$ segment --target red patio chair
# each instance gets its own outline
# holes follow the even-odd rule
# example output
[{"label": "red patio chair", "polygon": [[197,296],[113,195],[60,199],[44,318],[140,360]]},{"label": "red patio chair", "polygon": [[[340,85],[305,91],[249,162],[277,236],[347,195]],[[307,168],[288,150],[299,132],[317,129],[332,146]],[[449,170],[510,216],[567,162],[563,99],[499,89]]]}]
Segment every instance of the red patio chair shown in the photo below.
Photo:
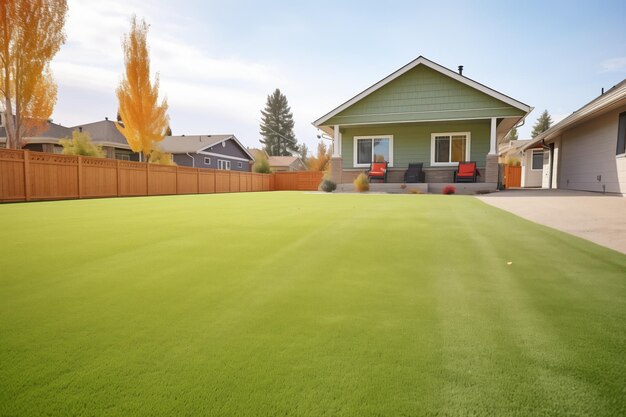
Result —
[{"label": "red patio chair", "polygon": [[454,182],[476,182],[477,178],[478,172],[476,165],[476,162],[472,161],[467,161],[465,162],[459,162],[457,170],[454,173]]},{"label": "red patio chair", "polygon": [[373,162],[368,173],[368,178],[370,181],[374,179],[379,179],[386,183],[387,174],[387,170],[388,162]]}]

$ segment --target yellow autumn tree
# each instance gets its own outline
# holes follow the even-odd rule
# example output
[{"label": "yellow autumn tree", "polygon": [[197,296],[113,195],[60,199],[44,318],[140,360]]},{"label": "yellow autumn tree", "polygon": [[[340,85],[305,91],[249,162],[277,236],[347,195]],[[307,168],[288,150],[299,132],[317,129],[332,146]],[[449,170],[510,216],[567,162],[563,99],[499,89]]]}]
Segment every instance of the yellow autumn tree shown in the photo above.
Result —
[{"label": "yellow autumn tree", "polygon": [[328,171],[330,165],[331,151],[323,142],[319,142],[317,149],[317,154],[313,157],[309,157],[307,163],[309,171]]},{"label": "yellow autumn tree", "polygon": [[169,125],[169,119],[167,115],[168,104],[165,99],[158,105],[159,77],[157,73],[154,85],[150,80],[150,60],[147,42],[148,26],[145,21],[138,22],[135,16],[131,19],[131,28],[129,33],[124,37],[123,44],[125,67],[125,75],[116,91],[119,104],[119,117],[122,122],[116,122],[116,127],[125,138],[133,151],[143,153],[147,161],[151,162],[151,156],[156,144],[162,140]]},{"label": "yellow autumn tree", "polygon": [[0,109],[6,113],[7,148],[21,148],[29,137],[43,131],[56,103],[57,88],[52,76],[49,64],[65,41],[64,27],[67,10],[67,0],[0,0]]}]

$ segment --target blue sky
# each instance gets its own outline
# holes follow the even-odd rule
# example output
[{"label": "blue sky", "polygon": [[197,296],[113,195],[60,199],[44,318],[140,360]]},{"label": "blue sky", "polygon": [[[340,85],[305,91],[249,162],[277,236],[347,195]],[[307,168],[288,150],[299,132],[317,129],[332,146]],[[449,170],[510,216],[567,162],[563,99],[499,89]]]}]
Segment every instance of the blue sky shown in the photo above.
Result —
[{"label": "blue sky", "polygon": [[117,107],[115,92],[123,71],[121,41],[133,13],[146,19],[151,26],[149,37],[153,70],[160,73],[162,95],[167,97],[170,107],[169,113],[174,134],[206,134],[233,133],[247,146],[258,146],[258,121],[267,96],[276,86],[286,94],[294,113],[296,138],[313,149],[317,143],[316,130],[309,123],[420,55],[452,69],[464,64],[464,75],[536,108],[520,131],[520,138],[527,138],[537,115],[546,108],[558,121],[626,77],[626,1],[579,2],[499,1],[463,2],[341,2],[337,1],[291,2],[219,1],[70,0],[66,43],[53,61],[53,70],[59,85],[58,101],[53,116],[55,121],[64,125],[73,125],[115,117]]}]

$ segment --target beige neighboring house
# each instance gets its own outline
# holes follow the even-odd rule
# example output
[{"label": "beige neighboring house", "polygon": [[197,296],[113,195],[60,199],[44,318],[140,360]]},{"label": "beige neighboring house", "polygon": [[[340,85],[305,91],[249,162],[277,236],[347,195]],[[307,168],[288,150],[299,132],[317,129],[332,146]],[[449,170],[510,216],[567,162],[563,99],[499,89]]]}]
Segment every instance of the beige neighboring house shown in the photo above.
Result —
[{"label": "beige neighboring house", "polygon": [[541,158],[542,166],[540,187],[545,188],[556,188],[561,189],[626,194],[626,79],[625,79],[529,142],[523,148],[527,158]]},{"label": "beige neighboring house", "polygon": [[252,148],[248,150],[254,157],[257,160],[264,158],[268,160],[269,165],[272,172],[302,171],[307,171],[307,166],[300,157],[294,156],[269,156],[266,151],[260,149]]},{"label": "beige neighboring house", "polygon": [[516,140],[504,143],[499,147],[500,158],[500,162],[515,165],[518,161],[522,168],[521,173],[521,187],[526,187],[530,188],[537,187],[541,187],[542,183],[543,157],[543,148],[539,143],[535,148],[524,151],[525,146],[530,144],[531,140]]}]

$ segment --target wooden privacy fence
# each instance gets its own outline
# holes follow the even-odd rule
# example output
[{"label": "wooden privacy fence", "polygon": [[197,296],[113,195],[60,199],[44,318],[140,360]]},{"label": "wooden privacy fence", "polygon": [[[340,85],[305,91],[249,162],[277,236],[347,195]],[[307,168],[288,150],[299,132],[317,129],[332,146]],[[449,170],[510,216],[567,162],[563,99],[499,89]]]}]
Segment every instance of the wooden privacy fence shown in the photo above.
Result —
[{"label": "wooden privacy fence", "polygon": [[110,197],[247,192],[282,190],[317,190],[322,177],[322,172],[290,172],[269,174],[159,165],[110,159],[62,155],[48,153],[0,149],[0,202]]},{"label": "wooden privacy fence", "polygon": [[517,187],[521,187],[521,166],[517,166],[505,165],[504,168],[504,185],[506,189],[514,188]]}]

